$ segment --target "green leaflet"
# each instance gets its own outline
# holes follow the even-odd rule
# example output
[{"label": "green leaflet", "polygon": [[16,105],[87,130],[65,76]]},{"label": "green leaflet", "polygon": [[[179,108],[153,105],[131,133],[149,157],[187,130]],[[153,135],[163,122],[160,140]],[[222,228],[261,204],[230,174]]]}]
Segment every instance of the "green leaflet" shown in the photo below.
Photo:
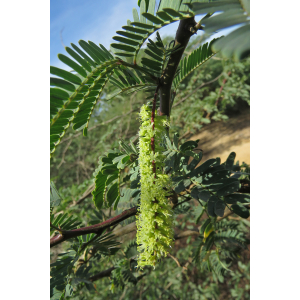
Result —
[{"label": "green leaflet", "polygon": [[177,89],[180,83],[191,73],[197,68],[203,64],[217,52],[212,52],[212,44],[218,39],[213,39],[209,44],[207,43],[195,50],[187,57],[186,57],[182,60],[181,60],[178,68],[180,72],[176,78],[174,79],[173,84],[174,88]]},{"label": "green leaflet", "polygon": [[215,208],[215,204],[219,199],[214,195],[210,197],[207,204],[207,211],[210,216],[215,217],[216,217]]},{"label": "green leaflet", "polygon": [[196,199],[201,200],[207,202],[210,196],[210,192],[206,190],[203,190],[200,186],[200,188],[196,186],[196,187],[193,188],[191,192],[191,196]]},{"label": "green leaflet", "polygon": [[181,18],[183,17],[183,14],[180,13],[173,9],[169,8],[163,8],[163,11],[167,13],[173,17],[176,18],[176,17]]},{"label": "green leaflet", "polygon": [[[130,52],[132,55],[135,62],[137,55],[141,48],[143,44],[151,34],[164,26],[182,19],[187,18],[192,16],[194,14],[183,14],[178,12],[179,7],[181,11],[186,11],[189,9],[185,5],[181,5],[181,0],[171,1],[167,4],[166,8],[162,2],[158,11],[156,16],[154,12],[155,10],[155,0],[150,0],[148,6],[144,0],[140,4],[140,15],[134,7],[133,10],[133,18],[134,22],[129,23],[125,26],[121,27],[127,31],[117,31],[116,33],[123,36],[139,41],[139,44],[135,46],[127,40],[120,40],[118,44],[114,43],[113,47],[117,49],[127,51],[126,57],[130,57]],[[119,52],[118,55],[122,55]]]},{"label": "green leaflet", "polygon": [[[65,100],[69,98],[69,93],[61,89],[55,88],[50,88],[50,96],[54,97],[58,99]],[[52,81],[52,85],[55,85],[55,82]]]},{"label": "green leaflet", "polygon": [[209,223],[210,225],[211,221],[208,217],[208,219],[206,219],[204,223],[201,225],[199,233],[201,234],[199,235],[203,235],[205,230]]},{"label": "green leaflet", "polygon": [[250,201],[250,195],[246,194],[233,193],[235,194],[231,194],[224,197],[224,201],[229,204],[236,204],[236,202],[247,203],[251,202]]},{"label": "green leaflet", "polygon": [[240,186],[240,185],[239,181],[236,181],[232,182],[224,186],[219,189],[218,188],[217,194],[220,198],[220,196],[225,196],[230,194],[239,190]]},{"label": "green leaflet", "polygon": [[129,25],[131,26],[122,26],[122,28],[126,30],[131,32],[143,34],[147,34],[148,32],[147,30],[136,27]]},{"label": "green leaflet", "polygon": [[210,234],[214,231],[214,227],[212,223],[208,223],[206,227],[205,225],[204,234],[203,232],[204,236],[204,239],[208,239],[206,238],[209,237]]},{"label": "green leaflet", "polygon": [[[120,184],[120,171],[134,162],[135,160],[131,161],[130,157],[127,153],[121,152],[117,150],[112,150],[105,156],[100,157],[99,161],[99,165],[94,174],[95,180],[95,187],[92,193],[93,197],[93,201],[95,205],[99,210],[103,207],[105,199],[106,197],[106,207],[111,207],[114,202],[114,209],[116,209],[120,198],[119,186]],[[123,141],[121,141],[120,144],[122,148],[128,151],[128,153],[135,154],[136,150],[134,145],[129,145]],[[135,191],[134,189],[129,191]]]},{"label": "green leaflet", "polygon": [[[135,46],[139,45],[139,43],[133,40],[126,38],[118,36],[114,36],[113,39],[120,42],[131,45]],[[123,50],[125,49],[121,49],[119,50]]]},{"label": "green leaflet", "polygon": [[131,46],[124,44],[118,43],[120,44],[112,43],[111,45],[112,47],[117,49],[120,50],[131,52],[133,52],[135,48]]},{"label": "green leaflet", "polygon": [[[155,24],[159,24],[160,25],[164,24],[164,21],[159,18],[156,17],[149,13],[143,13],[142,16],[143,16],[147,19]],[[172,20],[172,18],[169,19]]]},{"label": "green leaflet", "polygon": [[159,11],[161,12],[157,12],[157,14],[159,17],[161,19],[165,21],[172,21],[173,18],[165,12],[163,11]]},{"label": "green leaflet", "polygon": [[[101,93],[109,78],[106,76],[107,72],[111,69],[107,69],[104,71],[105,73],[103,76],[104,77],[105,81],[96,87],[96,83],[91,87],[97,89],[92,92],[95,92],[97,96],[93,98],[92,97],[90,101],[85,101],[85,103],[81,105],[73,121],[73,129],[76,130],[80,128],[84,125],[85,125],[86,135],[87,133],[87,129],[89,121],[96,104],[100,97]],[[95,80],[99,81],[101,80],[99,80],[102,76],[100,75],[101,77]],[[89,94],[91,97],[91,92]]]},{"label": "green leaflet", "polygon": [[119,196],[119,189],[118,184],[117,182],[112,185],[111,186],[108,191],[107,194],[107,199],[109,207],[110,207]]},{"label": "green leaflet", "polygon": [[207,169],[208,171],[208,168],[212,166],[217,164],[217,160],[215,159],[210,159],[208,160],[202,164],[197,168],[193,170],[190,174],[191,177],[196,176],[202,175]]},{"label": "green leaflet", "polygon": [[196,141],[188,141],[186,142],[180,146],[180,150],[183,151],[190,149],[194,149],[195,148],[198,146],[198,142]]},{"label": "green leaflet", "polygon": [[68,57],[62,54],[58,54],[58,56],[59,60],[60,60],[74,70],[80,74],[81,76],[86,77],[87,74],[83,67],[79,65],[72,60]]},{"label": "green leaflet", "polygon": [[95,188],[93,192],[92,193],[93,197],[93,201],[95,205],[99,210],[102,208],[103,204],[104,191],[105,191],[107,175],[103,175],[100,170],[99,172],[95,179]]},{"label": "green leaflet", "polygon": [[249,210],[244,206],[238,204],[234,204],[231,206],[231,210],[236,214],[243,218],[247,219],[250,215]]},{"label": "green leaflet", "polygon": [[224,213],[224,211],[226,207],[225,203],[221,200],[219,200],[215,202],[214,211],[217,216],[223,217]]},{"label": "green leaflet", "polygon": [[160,3],[158,10],[159,11],[163,10],[167,7],[168,8],[170,8],[176,11],[180,10],[181,9],[185,11],[187,10],[187,6],[180,7],[183,1],[181,0],[171,0],[173,1],[165,0],[161,0]]},{"label": "green leaflet", "polygon": [[132,32],[122,31],[117,31],[116,33],[122,36],[127,37],[134,40],[138,40],[139,41],[143,39],[143,36],[136,34],[130,33]]},{"label": "green leaflet", "polygon": [[247,56],[249,51],[250,45],[250,24],[248,21],[245,25],[235,30],[226,36],[221,38],[220,40],[216,42],[213,46],[214,51],[221,51],[223,56],[227,58],[233,57],[237,62]]},{"label": "green leaflet", "polygon": [[50,207],[52,208],[56,206],[59,206],[60,202],[61,202],[62,198],[55,186],[54,182],[52,180],[50,183]]},{"label": "green leaflet", "polygon": [[68,47],[65,47],[66,51],[82,66],[88,71],[91,72],[91,67],[88,62],[75,52],[75,51]]},{"label": "green leaflet", "polygon": [[72,83],[79,84],[81,84],[81,79],[77,76],[69,72],[62,69],[56,68],[58,67],[50,66],[50,73],[57,76],[62,78]]},{"label": "green leaflet", "polygon": [[211,170],[209,169],[203,174],[201,182],[202,185],[208,185],[216,183],[217,184],[220,180],[224,179],[224,180],[229,177],[230,173],[228,170],[215,170],[215,168],[211,168]]},{"label": "green leaflet", "polygon": [[50,80],[50,86],[56,86],[69,91],[72,92],[76,91],[75,90],[75,86],[69,82],[58,78],[51,77]]},{"label": "green leaflet", "polygon": [[[229,28],[238,25],[243,26],[236,29],[226,36],[217,41],[215,45],[212,46],[213,51],[216,52],[220,51],[224,57],[229,58],[233,57],[235,61],[239,61],[248,56],[250,52],[250,0],[230,0],[226,1],[216,1],[212,3],[191,3],[186,5],[193,10],[196,15],[210,13],[212,16],[201,19],[201,25],[204,25],[204,29],[206,36],[225,28]],[[220,13],[215,16],[214,12]]]},{"label": "green leaflet", "polygon": [[[114,70],[114,74],[109,78],[110,82],[119,88],[120,89],[112,94],[108,95],[107,99],[111,99],[124,92],[133,92],[142,89],[148,90],[149,88],[155,86],[152,84],[146,83],[144,79],[142,77],[143,75],[137,70],[130,70],[126,68],[121,68]],[[143,71],[142,67],[138,68]]]},{"label": "green leaflet", "polygon": [[75,44],[71,43],[71,45],[76,52],[77,50],[77,53],[81,55],[88,63],[90,63],[91,66],[96,67],[96,65],[95,61],[94,61],[83,51],[78,47]]},{"label": "green leaflet", "polygon": [[232,9],[224,12],[215,16],[213,16],[204,20],[203,23],[205,26],[205,30],[207,33],[211,33],[221,29],[226,28],[242,23],[247,22],[247,16],[246,16],[241,8],[236,8],[238,9]]},{"label": "green leaflet", "polygon": [[102,58],[102,56],[99,56],[99,54],[96,49],[95,49],[85,41],[81,40],[78,43],[85,51],[89,56],[93,58],[93,59],[97,64],[101,64]]},{"label": "green leaflet", "polygon": [[[84,78],[82,79],[70,72],[65,71],[55,67],[50,68],[51,73],[62,78],[50,78],[50,84],[55,87],[50,89],[50,118],[51,122],[50,127],[50,154],[52,155],[60,141],[72,121],[74,130],[84,127],[84,134],[87,135],[87,129],[90,118],[96,104],[100,97],[102,91],[109,78],[109,74],[116,66],[116,61],[107,54],[108,52],[103,46],[100,48],[90,41],[90,44],[82,40],[78,42],[94,60],[90,58],[86,59],[88,56],[74,44],[73,47],[77,52],[76,54],[70,47],[66,49],[78,62],[82,64],[81,66],[69,58],[64,55],[60,54],[59,58],[76,71]],[[90,66],[95,66],[94,70]],[[111,59],[106,61],[105,58]]]},{"label": "green leaflet", "polygon": [[208,3],[201,3],[201,1],[192,3],[187,3],[186,5],[193,10],[193,11],[196,15],[201,14],[213,13],[219,11],[225,11],[230,9],[241,8],[240,3],[239,5],[239,0],[223,0],[219,1],[215,1],[213,4],[212,2]]},{"label": "green leaflet", "polygon": [[[78,221],[78,218],[72,215],[70,216],[69,217],[67,213],[63,214],[59,214],[58,216],[54,217],[54,215],[51,215],[50,220],[50,221],[54,226],[59,227],[63,230],[69,230],[76,229],[81,223],[82,222]],[[50,228],[50,235],[51,235],[57,230],[51,227]]]},{"label": "green leaflet", "polygon": [[203,155],[201,151],[200,153],[199,153],[197,158],[193,158],[193,159],[189,165],[188,164],[187,170],[191,171],[192,170],[196,167],[201,160]]},{"label": "green leaflet", "polygon": [[[216,219],[206,219],[200,229],[200,239],[195,243],[196,249],[193,251],[194,255],[193,261],[200,264],[200,266],[203,270],[211,272],[218,277],[214,280],[224,281],[224,276],[226,271],[230,271],[228,263],[223,260],[227,258],[233,259],[237,259],[237,254],[242,248],[247,249],[248,241],[243,231],[237,229],[239,224],[235,221],[229,221],[225,219],[220,222],[216,222]],[[214,251],[212,248],[213,244],[215,246]]]}]

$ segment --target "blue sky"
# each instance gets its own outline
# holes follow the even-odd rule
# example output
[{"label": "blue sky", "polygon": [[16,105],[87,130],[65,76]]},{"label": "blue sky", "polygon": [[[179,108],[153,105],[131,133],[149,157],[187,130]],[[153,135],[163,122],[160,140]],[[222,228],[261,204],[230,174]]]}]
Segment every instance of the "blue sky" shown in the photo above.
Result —
[{"label": "blue sky", "polygon": [[[77,44],[80,39],[86,40],[90,40],[97,44],[102,43],[109,50],[109,44],[113,42],[112,38],[117,30],[121,30],[122,26],[126,25],[128,18],[133,22],[132,12],[133,6],[139,11],[137,4],[137,0],[115,0],[111,1],[107,0],[50,0],[50,65],[69,70],[68,66],[59,61],[56,54],[61,53],[67,55],[63,45],[70,47],[70,43]],[[159,30],[161,36],[170,35],[175,35],[178,25],[178,21]],[[199,20],[198,15],[195,20]]]},{"label": "blue sky", "polygon": [[[50,0],[50,64],[55,66],[62,67],[65,65],[57,59],[57,54],[60,53],[67,54],[62,44],[61,37],[65,46],[70,46],[70,42],[77,44],[80,39],[93,41],[97,44],[102,43],[104,46],[109,48],[109,45],[112,41],[111,37],[115,34],[116,30],[120,30],[122,26],[126,25],[127,19],[130,19],[132,15],[132,8],[137,6],[137,0],[116,0],[112,1],[106,0]],[[112,3],[112,5],[108,5],[108,3]]]},{"label": "blue sky", "polygon": [[[62,40],[65,46],[70,46],[70,43],[77,44],[80,39],[86,40],[90,40],[97,44],[102,43],[109,50],[109,44],[113,42],[112,38],[117,30],[121,30],[123,26],[127,24],[127,19],[133,21],[132,12],[133,6],[139,11],[137,0],[115,0],[111,1],[107,0],[50,0],[50,64],[62,68],[69,68],[58,60],[57,55],[59,53],[67,54],[62,44]],[[177,22],[159,30],[163,37],[168,32],[175,36],[178,24]]]}]

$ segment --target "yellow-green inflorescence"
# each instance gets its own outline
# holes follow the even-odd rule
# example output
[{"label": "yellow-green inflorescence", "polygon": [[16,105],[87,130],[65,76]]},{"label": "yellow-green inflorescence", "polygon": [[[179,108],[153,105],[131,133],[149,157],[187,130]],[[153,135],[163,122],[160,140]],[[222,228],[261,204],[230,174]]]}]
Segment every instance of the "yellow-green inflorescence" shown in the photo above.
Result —
[{"label": "yellow-green inflorescence", "polygon": [[155,267],[156,261],[160,258],[168,254],[173,243],[173,215],[172,210],[167,198],[170,194],[169,190],[171,185],[169,176],[163,173],[163,161],[165,157],[162,153],[164,149],[161,145],[162,140],[166,132],[165,126],[167,122],[167,116],[157,116],[155,111],[155,127],[151,120],[151,111],[148,106],[143,105],[140,112],[141,125],[139,133],[139,161],[141,181],[141,203],[139,209],[139,213],[137,217],[137,238],[138,250],[140,253],[138,260],[138,266],[142,268],[147,265]]}]

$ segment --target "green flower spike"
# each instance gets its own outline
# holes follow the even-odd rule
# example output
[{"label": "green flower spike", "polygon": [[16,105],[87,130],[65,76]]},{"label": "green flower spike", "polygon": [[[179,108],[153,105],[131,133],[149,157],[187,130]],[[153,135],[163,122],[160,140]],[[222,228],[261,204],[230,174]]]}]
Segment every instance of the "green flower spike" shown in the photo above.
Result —
[{"label": "green flower spike", "polygon": [[[139,214],[137,217],[137,238],[138,250],[140,253],[138,260],[138,267],[143,267],[149,265],[154,267],[158,259],[168,254],[173,243],[173,213],[167,197],[169,196],[170,185],[170,180],[169,176],[163,173],[163,163],[165,156],[161,154],[164,148],[160,146],[165,133],[165,126],[167,123],[167,116],[156,116],[156,112],[152,111],[152,119],[149,106],[143,105],[140,112],[141,123],[142,122],[139,133],[139,159],[141,182],[141,203],[139,209]],[[154,114],[155,115],[155,125],[154,122]]]}]

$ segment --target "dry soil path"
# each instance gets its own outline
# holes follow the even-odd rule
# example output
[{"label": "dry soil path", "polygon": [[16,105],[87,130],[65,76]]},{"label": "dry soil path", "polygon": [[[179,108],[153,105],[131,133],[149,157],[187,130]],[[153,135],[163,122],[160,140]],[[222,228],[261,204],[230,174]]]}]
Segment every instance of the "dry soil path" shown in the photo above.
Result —
[{"label": "dry soil path", "polygon": [[190,138],[192,140],[200,139],[199,146],[203,151],[203,157],[202,161],[205,161],[210,158],[220,157],[223,163],[231,152],[236,152],[236,161],[239,160],[240,164],[243,162],[250,164],[250,110],[246,110],[237,115],[230,117],[227,121],[219,122],[214,122],[205,126],[200,133],[195,135]]}]

